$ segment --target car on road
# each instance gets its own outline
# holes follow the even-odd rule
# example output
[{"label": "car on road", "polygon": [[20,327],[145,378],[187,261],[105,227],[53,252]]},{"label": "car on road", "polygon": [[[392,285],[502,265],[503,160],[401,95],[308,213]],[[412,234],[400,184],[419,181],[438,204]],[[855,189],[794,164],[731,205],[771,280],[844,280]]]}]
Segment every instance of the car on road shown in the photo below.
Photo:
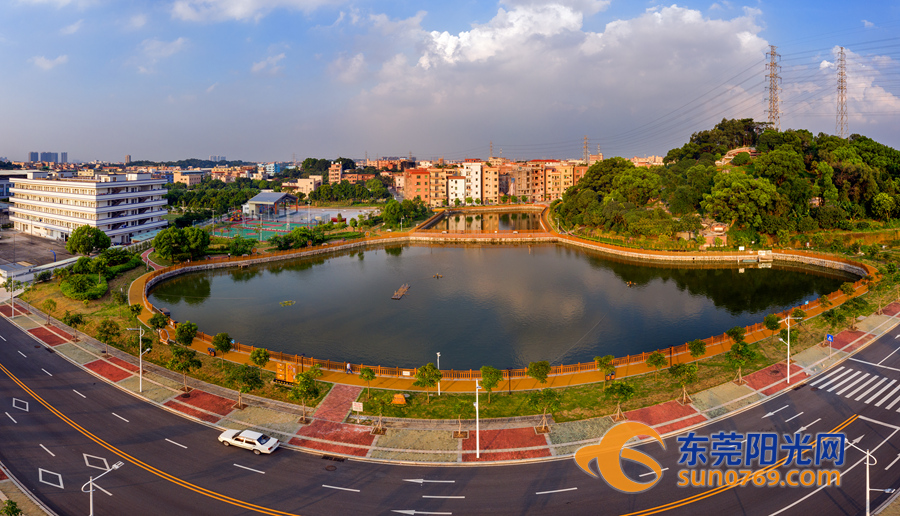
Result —
[{"label": "car on road", "polygon": [[217,438],[224,446],[235,446],[251,450],[258,455],[262,453],[271,454],[280,444],[278,440],[256,431],[248,430],[226,430]]}]

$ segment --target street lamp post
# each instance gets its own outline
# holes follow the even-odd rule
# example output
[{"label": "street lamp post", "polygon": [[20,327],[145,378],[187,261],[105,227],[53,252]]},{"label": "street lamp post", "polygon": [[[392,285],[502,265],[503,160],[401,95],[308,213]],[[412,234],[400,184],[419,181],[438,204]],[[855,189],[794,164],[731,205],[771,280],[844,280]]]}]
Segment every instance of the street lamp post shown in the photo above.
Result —
[{"label": "street lamp post", "polygon": [[139,341],[138,345],[139,351],[139,393],[142,393],[142,359],[143,355],[152,350],[152,347],[148,347],[145,351],[143,345],[143,340],[142,340],[144,332],[143,330],[143,326],[139,326],[138,328],[125,328],[129,331],[139,331]]},{"label": "street lamp post", "polygon": [[791,333],[790,330],[790,322],[792,319],[797,320],[801,319],[789,316],[784,319],[787,323],[787,334],[788,338],[786,342],[783,339],[779,338],[779,340],[787,345],[787,383],[789,386],[791,377],[790,366],[791,347],[790,340]]},{"label": "street lamp post", "polygon": [[[437,369],[440,370],[440,360],[441,354],[442,353],[438,352],[436,353],[437,357]],[[441,382],[439,379],[438,384],[438,394],[440,397],[441,393]]]},{"label": "street lamp post", "polygon": [[479,407],[479,394],[480,386],[477,379],[475,381],[475,388],[476,400],[474,405],[476,412],[476,458],[480,458],[480,430]]},{"label": "street lamp post", "polygon": [[[871,516],[870,505],[870,491],[876,491],[883,492],[889,494],[894,492],[895,490],[890,488],[886,489],[876,489],[870,488],[870,465],[877,465],[877,460],[871,454],[869,449],[865,450],[866,457],[865,461],[866,467],[866,495],[865,500],[866,512],[866,516]],[[868,461],[871,458],[873,462]]]},{"label": "street lamp post", "polygon": [[[82,486],[81,491],[90,494],[89,516],[94,516],[93,503],[94,481],[100,478],[111,471],[118,469],[125,464],[121,461],[119,461],[114,464],[108,469],[95,478],[91,476],[88,482]],[[91,488],[87,491],[84,490],[89,486]]]}]

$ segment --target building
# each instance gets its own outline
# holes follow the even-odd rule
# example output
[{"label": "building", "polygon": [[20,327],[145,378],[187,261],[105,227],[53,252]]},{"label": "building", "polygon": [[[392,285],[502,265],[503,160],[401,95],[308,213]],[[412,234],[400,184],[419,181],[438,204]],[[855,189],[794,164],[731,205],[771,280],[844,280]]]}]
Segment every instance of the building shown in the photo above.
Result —
[{"label": "building", "polygon": [[466,197],[471,199],[474,203],[475,199],[482,200],[482,181],[483,163],[478,160],[467,160],[462,165],[462,173],[466,178]]},{"label": "building", "polygon": [[664,164],[663,157],[659,156],[648,156],[640,158],[636,156],[631,159],[631,160],[635,167],[649,168],[653,166],[661,166]]},{"label": "building", "polygon": [[61,152],[60,154],[60,158],[59,163],[64,164],[68,163],[68,157],[67,152]]},{"label": "building", "polygon": [[125,156],[125,164],[127,165],[131,163],[132,159],[131,155],[129,154]]},{"label": "building", "polygon": [[296,193],[302,193],[307,196],[321,186],[323,182],[323,175],[311,175],[307,178],[299,178],[292,182],[286,182],[282,183],[282,189],[288,189],[292,190]]},{"label": "building", "polygon": [[215,155],[210,155],[209,157],[209,161],[216,162],[223,162],[227,161],[225,156]]},{"label": "building", "polygon": [[34,163],[39,162],[40,160],[40,156],[38,152],[29,152],[29,157],[28,161]]},{"label": "building", "polygon": [[58,163],[58,154],[54,152],[40,152],[40,161],[50,163]]},{"label": "building", "polygon": [[9,170],[7,171],[0,171],[0,198],[6,198],[10,196],[10,189],[12,185],[11,179],[16,178],[23,179],[27,177],[27,170]]},{"label": "building", "polygon": [[457,199],[460,204],[465,203],[466,183],[466,177],[461,175],[451,175],[447,177],[447,183],[448,201],[450,206],[455,206]]},{"label": "building", "polygon": [[492,166],[484,166],[482,173],[482,202],[485,204],[498,204],[500,200],[500,168]]},{"label": "building", "polygon": [[205,176],[212,172],[208,170],[200,170],[182,171],[178,170],[173,172],[173,182],[179,182],[183,183],[188,187],[200,184]]},{"label": "building", "polygon": [[341,162],[335,162],[330,165],[328,172],[328,182],[331,184],[337,184],[341,182],[343,173],[343,168]]},{"label": "building", "polygon": [[272,176],[279,173],[281,170],[280,164],[273,162],[269,163],[263,164],[258,164],[258,172],[267,174],[268,176]]},{"label": "building", "polygon": [[275,192],[271,190],[264,190],[251,199],[243,207],[243,214],[256,218],[268,218],[277,217],[280,206],[286,206],[297,202],[298,198],[288,193],[280,192]]},{"label": "building", "polygon": [[426,205],[431,206],[430,186],[431,182],[430,172],[426,169],[408,169],[404,175],[404,184],[403,195],[404,199],[413,200],[418,196]]},{"label": "building", "polygon": [[27,171],[26,178],[12,178],[11,199],[12,205],[10,218],[16,230],[46,238],[65,241],[76,228],[85,225],[96,227],[108,235],[114,244],[128,244],[134,234],[167,227],[167,221],[161,217],[167,213],[166,206],[164,180],[151,178],[150,173],[102,174],[91,178],[73,177],[50,177],[47,172]]}]

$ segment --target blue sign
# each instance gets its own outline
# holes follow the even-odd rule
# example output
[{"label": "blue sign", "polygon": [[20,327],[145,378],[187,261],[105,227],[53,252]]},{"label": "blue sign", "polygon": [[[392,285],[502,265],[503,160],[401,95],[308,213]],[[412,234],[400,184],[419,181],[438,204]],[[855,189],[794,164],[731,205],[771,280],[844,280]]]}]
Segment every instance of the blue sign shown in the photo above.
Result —
[{"label": "blue sign", "polygon": [[833,342],[834,340],[834,336],[830,334],[827,334],[826,338],[828,342]]}]

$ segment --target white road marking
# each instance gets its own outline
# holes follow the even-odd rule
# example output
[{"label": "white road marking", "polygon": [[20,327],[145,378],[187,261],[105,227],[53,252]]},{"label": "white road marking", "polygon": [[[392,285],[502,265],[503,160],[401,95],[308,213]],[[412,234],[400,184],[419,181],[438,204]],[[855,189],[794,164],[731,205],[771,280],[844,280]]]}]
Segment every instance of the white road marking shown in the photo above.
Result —
[{"label": "white road marking", "polygon": [[0,339],[3,339],[1,340],[6,341],[6,339],[1,335],[0,334]]},{"label": "white road marking", "polygon": [[[42,483],[63,489],[64,489],[63,479],[61,475],[55,472],[50,471],[39,468],[39,481]],[[58,479],[58,483],[49,482],[50,476],[56,476]],[[44,478],[46,473],[47,479]]]},{"label": "white road marking", "polygon": [[423,495],[422,498],[435,499],[465,499],[465,496],[447,496],[427,495]]},{"label": "white road marking", "polygon": [[181,444],[171,440],[167,438],[165,438],[165,441],[185,449],[187,449],[187,446]]},{"label": "white road marking", "polygon": [[244,466],[234,463],[233,465],[240,468],[251,471],[261,474],[265,474],[265,472]]},{"label": "white road marking", "polygon": [[112,494],[104,489],[100,486],[98,484],[94,483],[93,486],[97,489],[101,491],[109,496],[113,496]]},{"label": "white road marking", "polygon": [[12,407],[25,412],[29,412],[29,404],[27,401],[16,398],[12,398]]},{"label": "white road marking", "polygon": [[849,360],[877,367],[879,367],[890,370],[900,372],[900,369],[881,365],[875,363],[869,362],[855,358],[850,358]]},{"label": "white road marking", "polygon": [[[841,395],[855,386],[860,382],[869,377],[870,376],[869,372],[859,377],[848,385],[836,392],[837,395]],[[871,381],[873,380],[868,380]]]},{"label": "white road marking", "polygon": [[569,491],[577,490],[577,487],[572,487],[574,488],[569,488],[556,490],[548,491],[536,492],[535,494],[537,495],[550,494]]},{"label": "white road marking", "polygon": [[360,490],[356,489],[346,488],[328,485],[323,484],[322,487],[332,489],[354,492],[360,492]]},{"label": "white road marking", "polygon": [[[890,398],[894,396],[899,390],[900,392],[900,384],[898,384],[890,393],[885,396],[874,405],[874,406],[878,407]],[[888,408],[890,407],[885,407]]]},{"label": "white road marking", "polygon": [[118,418],[126,422],[129,422],[129,420],[128,420],[123,417],[118,415],[119,414],[113,413],[111,414]]},{"label": "white road marking", "polygon": [[87,397],[78,391],[74,389],[73,388],[73,392],[74,392],[83,398],[87,399],[85,398]]},{"label": "white road marking", "polygon": [[444,516],[448,515],[452,515],[452,512],[433,512],[410,510],[393,510],[390,512],[393,512],[411,516],[418,515],[440,515]]},{"label": "white road marking", "polygon": [[853,396],[874,381],[880,377],[876,376],[872,376],[872,377],[865,381],[865,382],[855,389],[847,394],[845,396],[849,398]]},{"label": "white road marking", "polygon": [[18,350],[17,350],[19,354],[26,358],[27,358],[27,355],[26,355],[22,352]]},{"label": "white road marking", "polygon": [[761,417],[764,418],[769,417],[780,411],[785,409],[788,408],[788,405],[786,405],[776,410],[772,411],[768,413]]},{"label": "white road marking", "polygon": [[[880,365],[885,361],[892,355],[897,352],[900,351],[900,348],[897,348],[884,358],[880,361],[879,361],[877,365]],[[899,335],[894,339],[900,338],[900,335]]]},{"label": "white road marking", "polygon": [[831,392],[852,379],[861,373],[861,371],[855,371],[854,373],[829,387],[827,391],[827,392]]},{"label": "white road marking", "polygon": [[800,428],[795,432],[797,433],[801,433],[806,430],[813,425],[818,422],[822,420],[819,418],[807,425]]},{"label": "white road marking", "polygon": [[880,381],[854,399],[855,401],[859,401],[883,383],[889,379],[887,377],[883,377]]},{"label": "white road marking", "polygon": [[836,381],[852,371],[851,369],[846,369],[839,374],[816,386],[821,389],[822,389]]},{"label": "white road marking", "polygon": [[7,412],[4,413],[10,418],[8,419],[12,420],[14,424],[15,422],[17,425],[17,421]]},{"label": "white road marking", "polygon": [[418,483],[420,484],[425,483],[455,483],[455,480],[437,480],[417,479],[403,479],[404,481]]},{"label": "white road marking", "polygon": [[891,381],[878,391],[870,398],[863,403],[869,404],[882,394],[895,383],[898,381],[896,380],[891,380]]},{"label": "white road marking", "polygon": [[40,447],[49,454],[54,457],[55,457],[55,454],[48,449],[42,444],[39,444]]},{"label": "white road marking", "polygon": [[796,418],[805,413],[803,412],[801,412],[795,415],[790,418],[785,420],[785,422],[787,422],[791,421],[791,420]]},{"label": "white road marking", "polygon": [[42,369],[40,369],[48,375],[52,377],[53,375],[45,369],[43,367]]},{"label": "white road marking", "polygon": [[[638,477],[642,477],[651,475],[655,475],[655,472],[652,471],[650,472],[638,475]],[[662,468],[661,471],[665,471],[669,469],[670,468]]]},{"label": "white road marking", "polygon": [[894,465],[899,459],[900,461],[900,455],[899,455],[884,469],[886,470],[890,469],[890,467]]},{"label": "white road marking", "polygon": [[825,380],[835,374],[845,369],[845,366],[841,366],[836,369],[815,380],[808,385],[812,386],[816,386],[819,383]]}]

